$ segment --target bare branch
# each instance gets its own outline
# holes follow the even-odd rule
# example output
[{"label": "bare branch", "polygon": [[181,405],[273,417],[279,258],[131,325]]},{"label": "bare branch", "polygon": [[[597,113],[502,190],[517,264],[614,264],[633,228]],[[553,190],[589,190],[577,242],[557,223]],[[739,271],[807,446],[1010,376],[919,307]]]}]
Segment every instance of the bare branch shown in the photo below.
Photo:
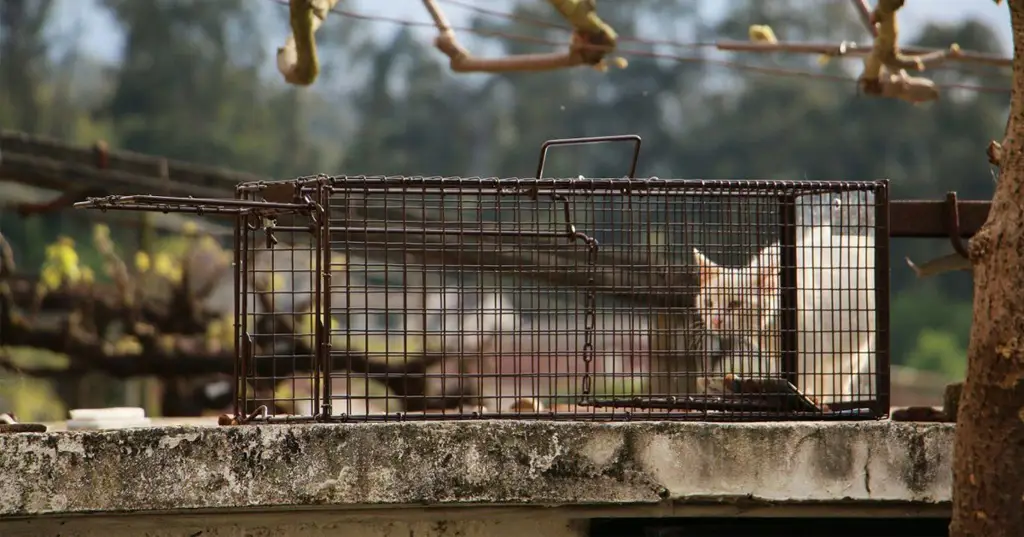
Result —
[{"label": "bare branch", "polygon": [[928,261],[919,266],[914,263],[910,258],[905,258],[907,265],[914,271],[918,278],[924,278],[948,272],[960,270],[968,271],[972,270],[972,265],[969,259],[965,258],[958,253],[955,252],[950,254],[937,258]]},{"label": "bare branch", "polygon": [[865,64],[864,79],[878,79],[881,75],[881,69],[885,67],[892,71],[897,72],[902,69],[910,69],[921,71],[925,69],[923,60],[919,57],[913,57],[902,55],[898,48],[898,38],[899,34],[897,12],[904,4],[904,0],[878,0],[875,8],[872,12],[870,20],[872,25],[877,28],[873,49]]},{"label": "bare branch", "polygon": [[990,142],[986,152],[990,163],[991,164],[998,167],[1001,166],[1003,151],[1002,145],[998,142],[993,140]]},{"label": "bare branch", "polygon": [[277,54],[278,68],[288,83],[299,85],[310,85],[317,79],[320,70],[315,39],[315,33],[323,23],[331,9],[337,4],[339,0],[289,0],[289,20],[292,31],[286,42],[285,46],[278,49]]},{"label": "bare branch", "polygon": [[883,70],[881,79],[877,81],[877,86],[872,86],[871,92],[866,90],[866,93],[883,97],[900,99],[915,104],[936,100],[939,96],[938,88],[932,80],[922,77],[910,76],[905,70],[901,70],[897,73],[890,73]]},{"label": "bare branch", "polygon": [[902,53],[898,46],[898,21],[897,12],[904,4],[904,0],[878,0],[870,18],[872,26],[877,25],[877,33],[871,53],[865,60],[864,69],[860,78],[860,85],[866,94],[901,99],[913,103],[925,102],[937,99],[939,94],[933,82],[924,78],[908,76],[907,70],[924,71],[927,64],[940,62],[948,57],[959,53],[959,47],[954,44],[948,50],[919,55],[908,56]]},{"label": "bare branch", "polygon": [[1004,67],[1012,65],[1012,59],[990,54],[961,51],[958,44],[952,44],[946,49],[932,49],[913,47],[902,49],[898,46],[898,27],[897,12],[904,4],[904,0],[879,0],[872,11],[865,0],[852,0],[854,7],[874,37],[873,44],[869,47],[846,41],[837,44],[805,43],[781,43],[776,40],[770,27],[762,25],[750,26],[750,42],[723,41],[715,45],[721,51],[813,53],[825,57],[864,56],[864,67],[858,82],[861,89],[869,95],[900,99],[915,104],[939,99],[938,87],[930,79],[908,75],[907,70],[922,71],[928,66],[951,60],[955,61]]},{"label": "bare branch", "polygon": [[[574,31],[568,51],[561,53],[521,54],[498,58],[476,58],[458,42],[453,29],[441,9],[434,0],[423,0],[424,5],[434,21],[439,33],[434,45],[450,59],[450,68],[456,72],[495,72],[546,71],[588,65],[600,70],[607,69],[606,54],[615,48],[617,36],[613,29],[598,18],[593,2],[585,0],[548,0],[573,26]],[[625,61],[617,57],[617,65],[624,67]]]},{"label": "bare branch", "polygon": [[[805,54],[817,54],[833,57],[855,56],[864,57],[871,54],[873,45],[868,45],[847,41],[836,43],[803,43],[723,40],[715,43],[716,49],[724,51],[772,53],[779,52]],[[901,51],[913,55],[930,55],[946,53],[944,61],[994,66],[999,67],[1008,67],[1012,65],[1012,59],[1000,55],[961,50],[953,55],[948,50],[918,47],[901,47]]]}]

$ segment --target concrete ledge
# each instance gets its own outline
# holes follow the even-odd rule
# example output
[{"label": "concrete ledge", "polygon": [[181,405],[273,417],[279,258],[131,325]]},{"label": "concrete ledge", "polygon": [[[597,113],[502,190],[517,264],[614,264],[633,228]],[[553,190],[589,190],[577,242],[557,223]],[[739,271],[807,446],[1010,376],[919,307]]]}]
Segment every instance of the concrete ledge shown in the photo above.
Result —
[{"label": "concrete ledge", "polygon": [[0,520],[43,515],[165,513],[199,510],[231,511],[256,508],[325,507],[356,509],[403,506],[606,506],[698,505],[719,502],[748,502],[770,504],[843,503],[849,504],[939,506],[950,502],[953,424],[877,423],[762,423],[758,424],[648,423],[599,424],[551,422],[469,421],[420,423],[153,428],[102,432],[62,432],[0,435]]}]

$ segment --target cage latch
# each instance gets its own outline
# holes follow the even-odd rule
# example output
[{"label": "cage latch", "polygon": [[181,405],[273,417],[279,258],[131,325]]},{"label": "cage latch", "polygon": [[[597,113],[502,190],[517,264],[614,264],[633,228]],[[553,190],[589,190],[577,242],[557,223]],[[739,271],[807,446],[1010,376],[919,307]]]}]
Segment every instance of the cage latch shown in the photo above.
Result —
[{"label": "cage latch", "polygon": [[278,242],[274,232],[276,225],[276,218],[263,216],[262,219],[262,228],[266,237],[266,249],[272,249]]}]

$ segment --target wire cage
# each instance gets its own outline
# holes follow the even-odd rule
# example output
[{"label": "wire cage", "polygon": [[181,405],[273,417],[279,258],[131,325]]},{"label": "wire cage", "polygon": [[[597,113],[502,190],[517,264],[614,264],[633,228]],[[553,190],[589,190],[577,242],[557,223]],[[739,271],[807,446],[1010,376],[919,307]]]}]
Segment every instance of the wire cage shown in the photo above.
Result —
[{"label": "wire cage", "polygon": [[888,181],[861,182],[542,178],[543,156],[556,141],[545,144],[536,179],[313,176],[287,181],[242,183],[231,200],[131,196],[94,199],[82,205],[98,208],[225,213],[235,217],[236,416],[242,424],[300,420],[335,421],[481,418],[766,420],[771,419],[878,419],[889,412]]}]

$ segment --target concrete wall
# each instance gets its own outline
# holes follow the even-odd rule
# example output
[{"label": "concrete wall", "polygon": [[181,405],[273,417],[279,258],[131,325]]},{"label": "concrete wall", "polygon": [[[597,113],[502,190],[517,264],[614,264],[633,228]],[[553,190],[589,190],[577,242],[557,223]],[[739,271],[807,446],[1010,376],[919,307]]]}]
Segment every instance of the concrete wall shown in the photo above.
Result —
[{"label": "concrete wall", "polygon": [[877,423],[766,423],[756,424],[644,423],[597,424],[558,422],[469,421],[420,423],[248,426],[215,428],[171,427],[99,432],[64,432],[0,435],[0,534],[7,535],[481,535],[583,535],[587,519],[596,516],[694,516],[717,513],[773,516],[780,513],[947,514],[951,487],[952,424]]}]

